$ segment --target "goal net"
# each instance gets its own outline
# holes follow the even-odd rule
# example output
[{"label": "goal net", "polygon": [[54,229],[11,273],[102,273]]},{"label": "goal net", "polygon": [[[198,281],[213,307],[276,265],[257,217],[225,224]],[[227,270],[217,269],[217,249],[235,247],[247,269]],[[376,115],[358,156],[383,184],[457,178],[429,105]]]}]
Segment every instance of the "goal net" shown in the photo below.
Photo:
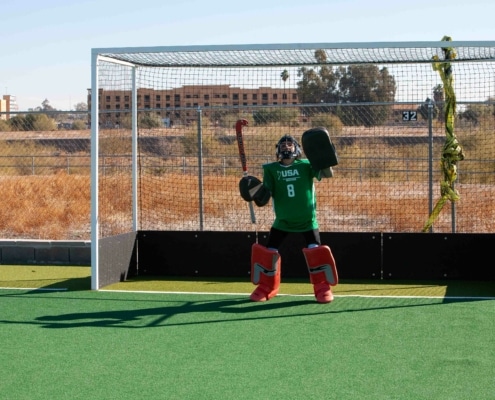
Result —
[{"label": "goal net", "polygon": [[[335,177],[316,183],[319,225],[322,232],[444,232],[493,233],[495,217],[495,142],[492,135],[495,127],[495,42],[433,42],[343,43],[234,45],[92,49],[91,119],[92,139],[92,265],[98,265],[101,240],[112,237],[131,244],[135,238],[126,235],[140,231],[268,231],[273,220],[271,205],[255,209],[256,225],[251,222],[248,206],[239,195],[238,182],[242,175],[234,127],[239,118],[249,122],[243,131],[248,173],[262,178],[262,164],[275,161],[275,144],[286,132],[300,140],[303,131],[316,126],[326,126],[338,153],[340,163],[334,169]],[[92,287],[99,287],[98,275],[94,269]]]}]

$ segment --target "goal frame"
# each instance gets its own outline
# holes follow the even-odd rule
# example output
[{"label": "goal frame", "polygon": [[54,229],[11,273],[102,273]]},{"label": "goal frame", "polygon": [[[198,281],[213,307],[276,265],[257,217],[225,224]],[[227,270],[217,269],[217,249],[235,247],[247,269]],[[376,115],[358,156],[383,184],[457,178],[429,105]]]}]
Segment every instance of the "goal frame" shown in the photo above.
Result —
[{"label": "goal frame", "polygon": [[[137,135],[137,121],[138,109],[137,103],[136,70],[141,67],[149,67],[166,68],[171,66],[178,67],[202,66],[207,65],[215,67],[215,65],[204,64],[199,57],[196,61],[183,61],[180,57],[171,64],[166,56],[163,63],[158,55],[218,54],[229,53],[236,54],[236,59],[232,65],[236,67],[243,66],[250,67],[249,63],[242,65],[243,60],[242,53],[248,51],[257,52],[265,54],[298,50],[307,50],[328,49],[332,50],[359,49],[363,50],[372,49],[392,49],[413,48],[422,49],[431,48],[440,50],[445,47],[460,48],[485,48],[490,49],[485,59],[479,61],[495,61],[494,51],[495,47],[495,41],[412,41],[408,42],[353,42],[331,43],[293,43],[259,44],[207,45],[175,46],[136,47],[93,48],[91,52],[91,91],[92,95],[91,114],[91,270],[91,289],[97,290],[104,285],[116,280],[126,267],[125,265],[118,265],[110,278],[102,279],[101,261],[100,256],[103,237],[100,237],[99,214],[99,147],[98,143],[100,130],[99,123],[99,101],[98,97],[99,89],[99,62],[102,61],[119,64],[130,68],[132,72],[132,103],[131,107],[132,123],[132,194],[132,230],[130,240],[123,240],[127,246],[133,241],[138,230],[139,222],[138,208]],[[276,57],[264,65],[261,60],[255,60],[256,66],[285,66],[283,62]],[[398,62],[385,57],[381,60],[373,60],[373,63],[382,64]],[[329,60],[328,63],[334,65],[351,63],[337,60]],[[142,61],[145,55],[153,55],[150,62]],[[371,63],[367,60],[356,60],[352,63]],[[297,61],[295,65],[305,65],[304,61]],[[416,62],[431,62],[431,60],[421,59]],[[315,65],[314,59],[306,65],[310,65]],[[463,62],[462,58],[454,62]],[[220,66],[229,66],[227,63]],[[125,257],[121,262],[125,263]]]}]

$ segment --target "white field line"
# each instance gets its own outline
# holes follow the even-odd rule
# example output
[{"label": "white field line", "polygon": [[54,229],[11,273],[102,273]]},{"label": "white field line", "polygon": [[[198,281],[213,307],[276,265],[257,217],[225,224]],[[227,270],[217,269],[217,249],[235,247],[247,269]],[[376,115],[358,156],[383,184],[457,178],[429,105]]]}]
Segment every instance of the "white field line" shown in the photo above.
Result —
[{"label": "white field line", "polygon": [[[397,295],[393,296],[389,295],[338,295],[334,294],[334,298],[380,298],[403,299],[441,299],[464,300],[495,300],[495,297],[489,296],[411,296]],[[249,297],[250,293],[209,292],[198,292],[176,291],[153,291],[131,290],[111,290],[101,289],[97,291],[104,292],[131,293],[150,294],[162,294],[195,295],[209,295],[232,296],[244,296]],[[22,288],[0,287],[0,290],[38,291],[68,291],[68,288]],[[314,297],[314,294],[278,294],[277,297]]]},{"label": "white field line", "polygon": [[[403,298],[418,299],[447,299],[470,300],[495,300],[495,297],[477,296],[400,296],[378,295],[338,295],[334,294],[334,298],[349,298],[353,297],[360,298],[395,298],[399,299]],[[156,291],[112,290],[101,289],[98,291],[107,292],[117,292],[124,293],[128,292],[132,293],[159,294],[181,294],[210,295],[240,296],[249,296],[251,293],[239,293],[217,292],[196,292],[174,291]],[[278,293],[277,297],[314,297],[314,294],[282,294]]]},{"label": "white field line", "polygon": [[37,291],[68,291],[68,288],[28,288],[8,287],[0,287],[0,290],[18,290]]}]

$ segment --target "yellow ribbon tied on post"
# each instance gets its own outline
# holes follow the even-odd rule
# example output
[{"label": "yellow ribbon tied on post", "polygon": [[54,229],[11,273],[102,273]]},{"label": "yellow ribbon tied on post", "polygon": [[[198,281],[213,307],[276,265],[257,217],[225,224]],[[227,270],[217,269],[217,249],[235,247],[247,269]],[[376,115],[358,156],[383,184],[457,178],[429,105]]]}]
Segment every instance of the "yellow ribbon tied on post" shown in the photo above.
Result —
[{"label": "yellow ribbon tied on post", "polygon": [[[443,174],[443,179],[440,185],[441,198],[437,202],[422,231],[427,232],[431,227],[447,201],[455,202],[460,199],[459,193],[455,190],[453,185],[457,178],[457,162],[464,159],[463,150],[454,134],[454,124],[456,109],[456,98],[454,93],[452,67],[448,60],[452,60],[456,58],[456,54],[453,48],[446,47],[441,49],[443,50],[445,61],[440,61],[437,55],[433,56],[434,63],[432,65],[433,69],[438,72],[442,80],[445,96],[445,103],[444,110],[446,141],[443,147],[441,161],[441,166]],[[453,41],[450,37],[444,36],[441,41]]]}]

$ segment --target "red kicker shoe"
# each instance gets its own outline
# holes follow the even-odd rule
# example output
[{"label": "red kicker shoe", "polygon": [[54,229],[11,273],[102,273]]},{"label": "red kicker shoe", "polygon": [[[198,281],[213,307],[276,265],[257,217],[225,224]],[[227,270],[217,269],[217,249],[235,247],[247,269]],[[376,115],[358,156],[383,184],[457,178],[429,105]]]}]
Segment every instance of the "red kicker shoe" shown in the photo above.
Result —
[{"label": "red kicker shoe", "polygon": [[316,299],[318,303],[329,303],[333,301],[334,297],[329,284],[325,283],[314,284],[314,292]]},{"label": "red kicker shoe", "polygon": [[261,302],[266,301],[270,299],[275,296],[278,292],[278,288],[274,289],[271,289],[264,285],[259,284],[256,288],[252,293],[250,296],[250,300],[254,302]]}]

